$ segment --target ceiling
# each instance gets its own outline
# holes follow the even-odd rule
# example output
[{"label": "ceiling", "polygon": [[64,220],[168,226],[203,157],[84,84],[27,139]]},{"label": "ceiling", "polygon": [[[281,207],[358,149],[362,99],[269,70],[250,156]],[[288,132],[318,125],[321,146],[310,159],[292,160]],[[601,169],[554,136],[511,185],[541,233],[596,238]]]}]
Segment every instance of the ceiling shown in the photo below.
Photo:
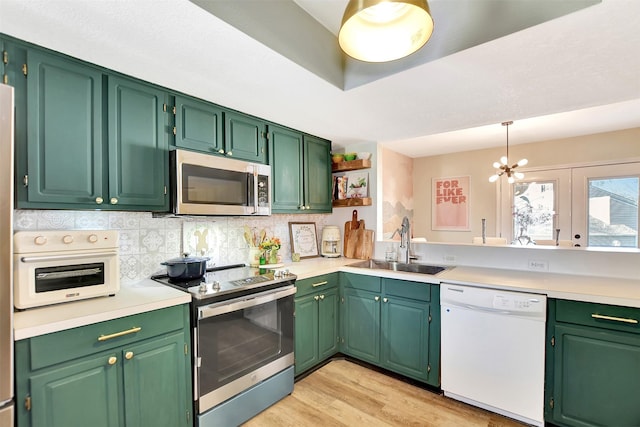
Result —
[{"label": "ceiling", "polygon": [[[514,120],[509,130],[510,145],[640,127],[640,2],[636,0],[608,0],[480,44],[347,88],[341,88],[265,42],[261,42],[187,0],[101,0],[1,0],[0,31],[88,61],[334,141],[334,146],[347,146],[363,142],[379,142],[405,155],[417,157],[504,145],[505,133],[501,121]],[[294,0],[333,34],[338,26],[347,0]],[[238,7],[275,6],[292,0],[215,0],[210,3],[233,3]],[[431,0],[432,11],[445,2],[462,7],[464,0]],[[309,34],[295,29],[297,37],[289,37],[291,47]],[[518,0],[522,2],[570,3],[576,0]],[[322,58],[322,49],[310,57]],[[436,21],[436,30],[447,26]]]}]

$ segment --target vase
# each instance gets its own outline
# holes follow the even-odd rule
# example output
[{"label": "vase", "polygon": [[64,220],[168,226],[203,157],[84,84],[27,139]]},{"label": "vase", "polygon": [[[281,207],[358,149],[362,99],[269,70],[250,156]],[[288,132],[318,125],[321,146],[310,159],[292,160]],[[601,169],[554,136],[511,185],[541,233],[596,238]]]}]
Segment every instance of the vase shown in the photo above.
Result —
[{"label": "vase", "polygon": [[260,259],[262,255],[262,251],[257,247],[250,247],[249,250],[249,265],[252,267],[258,267],[260,263]]},{"label": "vase", "polygon": [[270,249],[272,250],[268,251],[268,261],[267,259],[268,264],[277,264],[278,260],[278,250],[276,249]]}]

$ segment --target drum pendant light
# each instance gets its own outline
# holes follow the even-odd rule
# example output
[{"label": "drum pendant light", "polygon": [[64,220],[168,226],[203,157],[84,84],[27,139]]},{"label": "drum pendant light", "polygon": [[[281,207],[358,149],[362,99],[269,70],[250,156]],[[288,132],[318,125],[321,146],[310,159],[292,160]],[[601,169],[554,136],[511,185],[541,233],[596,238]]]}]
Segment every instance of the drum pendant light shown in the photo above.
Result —
[{"label": "drum pendant light", "polygon": [[489,182],[495,182],[504,174],[506,175],[510,184],[514,183],[516,179],[521,179],[525,177],[523,173],[513,171],[519,166],[523,166],[528,163],[528,159],[522,159],[510,167],[508,163],[509,147],[509,136],[508,129],[509,125],[513,124],[513,120],[507,122],[502,122],[502,126],[506,126],[506,155],[501,157],[500,162],[494,162],[492,167],[496,168],[496,173],[489,178]]},{"label": "drum pendant light", "polygon": [[338,38],[340,46],[346,54],[356,59],[367,62],[385,62],[395,60],[410,55],[422,47],[432,35],[434,23],[426,0],[350,0],[345,10]]}]

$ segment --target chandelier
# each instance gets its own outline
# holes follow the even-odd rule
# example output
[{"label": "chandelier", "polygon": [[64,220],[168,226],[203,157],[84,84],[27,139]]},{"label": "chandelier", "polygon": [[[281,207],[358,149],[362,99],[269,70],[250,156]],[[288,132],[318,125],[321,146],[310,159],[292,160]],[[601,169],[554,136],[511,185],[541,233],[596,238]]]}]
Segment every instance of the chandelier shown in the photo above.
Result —
[{"label": "chandelier", "polygon": [[529,161],[526,159],[522,159],[511,166],[509,166],[508,155],[509,157],[509,134],[508,129],[509,125],[513,124],[513,121],[508,121],[506,122],[502,122],[502,126],[506,126],[506,155],[501,157],[500,162],[494,162],[492,166],[496,169],[496,173],[489,178],[489,182],[496,182],[502,175],[506,175],[510,184],[515,182],[515,179],[521,179],[525,177],[523,173],[514,171],[517,167],[526,165]]},{"label": "chandelier", "polygon": [[383,62],[395,60],[409,55],[421,48],[431,37],[434,25],[427,0],[350,0],[345,10],[338,37],[339,45],[346,54],[358,60],[369,62]]}]

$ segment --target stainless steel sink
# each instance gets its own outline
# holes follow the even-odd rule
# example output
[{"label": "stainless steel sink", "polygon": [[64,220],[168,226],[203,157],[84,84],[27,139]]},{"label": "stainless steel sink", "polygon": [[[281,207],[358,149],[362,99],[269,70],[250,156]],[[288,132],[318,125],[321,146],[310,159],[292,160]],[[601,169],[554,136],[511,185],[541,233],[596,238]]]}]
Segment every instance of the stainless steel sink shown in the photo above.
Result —
[{"label": "stainless steel sink", "polygon": [[434,275],[447,269],[447,267],[423,264],[410,264],[398,262],[391,262],[376,260],[366,260],[360,262],[348,265],[351,267],[373,269],[379,269],[397,271],[416,273]]}]

